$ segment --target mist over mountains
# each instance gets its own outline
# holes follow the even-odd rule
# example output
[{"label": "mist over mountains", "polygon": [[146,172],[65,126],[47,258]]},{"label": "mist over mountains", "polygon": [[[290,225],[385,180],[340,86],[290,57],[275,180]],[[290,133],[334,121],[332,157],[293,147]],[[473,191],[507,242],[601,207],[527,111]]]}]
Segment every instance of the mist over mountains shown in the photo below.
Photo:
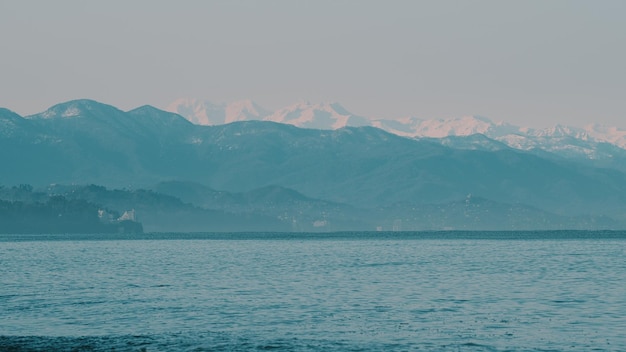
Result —
[{"label": "mist over mountains", "polygon": [[[305,231],[400,229],[584,229],[626,228],[626,151],[621,147],[624,137],[618,129],[579,130],[566,127],[537,131],[473,117],[447,121],[411,119],[385,122],[352,115],[338,104],[299,104],[270,113],[250,102],[232,106],[204,107],[205,118],[192,118],[146,106],[126,112],[92,100],[78,100],[59,104],[40,114],[24,117],[0,108],[0,185],[32,184],[43,192],[61,194],[69,199],[84,199],[120,212],[134,207],[146,231],[300,230]],[[92,184],[104,187],[83,191]],[[381,129],[410,132],[395,134]],[[190,106],[188,111],[201,111]]]}]

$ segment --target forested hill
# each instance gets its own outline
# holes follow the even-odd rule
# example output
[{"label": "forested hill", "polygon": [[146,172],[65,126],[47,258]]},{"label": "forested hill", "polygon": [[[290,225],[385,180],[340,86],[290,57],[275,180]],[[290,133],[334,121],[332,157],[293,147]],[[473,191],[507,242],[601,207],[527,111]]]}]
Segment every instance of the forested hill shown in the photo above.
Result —
[{"label": "forested hill", "polygon": [[[2,189],[0,201],[0,233],[40,233],[44,234],[65,233],[143,233],[142,224],[131,219],[126,219],[116,212],[103,209],[94,203],[79,199],[68,199],[61,195],[49,196],[32,192],[32,188],[26,184],[7,190]],[[13,200],[1,199],[8,198]]]},{"label": "forested hill", "polygon": [[[98,184],[113,189],[138,190],[127,194],[111,191],[99,191],[92,187],[85,190],[103,197],[113,196],[128,197],[123,208],[114,209],[121,213],[136,208],[146,231],[236,231],[305,228],[314,227],[335,230],[385,229],[402,220],[403,229],[453,228],[500,229],[520,228],[549,229],[626,228],[626,156],[615,152],[607,163],[598,160],[571,158],[557,153],[517,150],[483,136],[434,140],[404,138],[372,127],[348,127],[335,130],[313,130],[267,121],[246,121],[217,126],[197,126],[178,115],[146,106],[125,112],[111,106],[88,100],[78,100],[57,105],[40,114],[23,117],[5,110],[0,111],[0,184],[9,185],[28,183],[41,188],[51,184],[74,185]],[[171,198],[144,191],[156,185],[172,181],[193,183],[207,188],[204,199],[194,196],[182,201],[183,190],[166,189]],[[96,197],[84,199],[97,205],[109,206]],[[56,193],[72,200],[71,193]]]}]

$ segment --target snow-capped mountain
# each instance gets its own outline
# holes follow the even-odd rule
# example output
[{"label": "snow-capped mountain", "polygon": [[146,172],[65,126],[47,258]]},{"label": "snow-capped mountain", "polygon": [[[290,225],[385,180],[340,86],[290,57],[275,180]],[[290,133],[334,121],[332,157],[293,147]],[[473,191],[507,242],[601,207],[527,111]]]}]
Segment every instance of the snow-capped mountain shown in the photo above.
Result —
[{"label": "snow-capped mountain", "polygon": [[272,113],[250,100],[243,100],[225,104],[216,104],[206,100],[188,99],[179,99],[169,105],[165,110],[180,114],[194,124],[205,125],[218,125],[237,121],[262,120],[294,125],[298,127],[317,129],[336,129],[348,126],[367,126],[371,125],[370,121],[366,118],[355,115],[349,112],[338,103],[326,103],[314,104],[304,101],[279,109]]},{"label": "snow-capped mountain", "polygon": [[[562,157],[592,159],[598,160],[614,158],[618,153],[621,157],[626,155],[626,137],[620,137],[620,131],[614,128],[608,129],[609,133],[604,133],[599,129],[595,131],[589,128],[585,129],[559,125],[550,128],[536,129],[521,127],[501,122],[493,122],[486,117],[468,117],[440,120],[423,120],[413,125],[412,133],[407,135],[417,138],[433,138],[445,145],[453,145],[457,148],[474,149],[497,148],[497,146],[486,145],[484,140],[473,138],[457,139],[453,141],[450,137],[468,137],[479,134],[501,143],[511,148],[529,151],[533,150],[546,152],[558,155]],[[602,144],[609,144],[619,148],[611,148],[601,147]]]},{"label": "snow-capped mountain", "polygon": [[[517,126],[502,122],[494,122],[484,117],[468,116],[459,118],[423,120],[414,118],[409,118],[394,120],[373,120],[373,125],[392,133],[409,137],[447,139],[441,142],[449,143],[448,137],[457,136],[469,136],[480,134],[515,149],[526,150],[540,150],[570,157],[576,156],[593,159],[612,158],[616,151],[622,153],[626,148],[626,130],[598,125],[591,125],[581,128],[559,125],[550,128],[536,129]],[[600,144],[608,144],[619,147],[621,151],[609,148],[599,148]],[[466,139],[473,147],[476,143],[476,139]],[[455,146],[461,147],[462,142],[456,141]]]},{"label": "snow-capped mountain", "polygon": [[591,137],[597,140],[603,141],[611,144],[619,146],[621,148],[626,149],[626,130],[622,130],[615,127],[610,127],[598,124],[588,124],[584,129],[587,134]]},{"label": "snow-capped mountain", "polygon": [[[512,125],[501,121],[495,122],[485,117],[477,116],[470,116],[442,119],[423,119],[411,116],[398,118],[372,118],[354,115],[338,103],[311,103],[304,100],[271,113],[251,101],[247,100],[226,104],[215,104],[210,102],[191,99],[179,99],[168,106],[166,110],[177,113],[196,124],[209,125],[217,125],[236,121],[251,120],[262,120],[294,125],[301,128],[324,129],[333,130],[348,126],[353,127],[372,126],[400,136],[415,138],[439,139],[442,144],[452,144],[459,148],[466,147],[467,149],[486,148],[484,139],[468,138],[452,139],[448,137],[464,137],[480,134],[509,147],[522,150],[538,150],[570,157],[582,157],[590,159],[603,159],[612,158],[616,152],[626,150],[626,130],[594,124],[581,128],[558,125],[551,128],[537,129]],[[600,144],[609,144],[621,149],[600,148]],[[497,144],[487,148],[500,148]]]},{"label": "snow-capped mountain", "polygon": [[355,115],[349,112],[342,106],[338,103],[329,103],[313,104],[303,101],[295,104],[278,110],[263,120],[294,125],[298,127],[317,129],[336,129],[348,126],[355,127],[368,126],[372,124],[367,118]]},{"label": "snow-capped mountain", "polygon": [[122,111],[112,106],[100,103],[96,101],[87,99],[79,99],[57,104],[43,112],[25,117],[26,119],[33,120],[44,120],[83,117],[91,115],[102,116],[112,116],[122,114]]},{"label": "snow-capped mountain", "polygon": [[[497,212],[508,207],[496,204],[522,204],[525,209],[542,209],[541,214],[523,216],[501,228],[520,223],[554,228],[545,222],[545,212],[566,217],[583,215],[592,219],[608,218],[609,222],[597,223],[593,220],[579,222],[580,229],[626,223],[623,211],[626,200],[626,158],[600,161],[576,158],[566,160],[543,151],[519,152],[487,136],[497,129],[485,118],[459,118],[446,127],[446,121],[435,121],[437,127],[416,119],[413,134],[422,126],[432,133],[444,130],[453,135],[442,138],[405,138],[371,127],[348,127],[334,131],[298,128],[289,125],[264,121],[242,121],[216,126],[196,126],[180,115],[145,106],[127,111],[90,100],[78,100],[58,104],[43,113],[24,118],[5,109],[0,109],[0,125],[12,126],[10,134],[0,129],[0,163],[7,172],[0,173],[0,185],[23,184],[98,184],[116,187],[139,187],[166,181],[189,181],[236,193],[276,186],[293,190],[312,198],[334,203],[323,209],[326,214],[338,214],[335,204],[344,204],[357,212],[345,218],[350,227],[354,220],[369,221],[372,216],[368,209],[381,209],[389,219],[413,219],[415,225],[424,226],[426,219],[439,219],[427,225],[427,230],[452,223],[462,225],[468,223],[466,200],[459,202],[461,213],[451,213],[449,207],[438,206],[465,199],[469,193],[493,203],[480,203],[482,217],[496,213],[498,219],[509,219],[507,213]],[[301,104],[275,115],[279,121],[305,124],[325,116],[327,128],[355,123],[351,114],[337,104]],[[287,204],[290,198],[271,190],[254,196],[282,204],[283,209],[292,209],[299,214],[310,206]],[[180,216],[176,208],[151,215],[169,223],[172,216],[184,223],[204,214]],[[551,132],[525,131],[528,139],[558,133],[579,143],[568,130],[559,128]],[[559,229],[574,223],[564,220],[551,223]],[[152,194],[145,194],[150,203],[159,204],[160,200]],[[294,120],[289,113],[309,119]],[[598,150],[608,150],[607,145],[598,145]],[[248,198],[240,198],[239,202],[250,203]]]},{"label": "snow-capped mountain", "polygon": [[492,138],[518,132],[520,128],[503,122],[494,122],[485,117],[475,116],[465,116],[460,118],[438,119],[421,119],[414,117],[410,117],[395,119],[381,119],[372,121],[372,125],[392,133],[409,137],[417,137],[442,138],[452,136],[467,136],[477,134],[482,134]]},{"label": "snow-capped mountain", "polygon": [[226,123],[238,121],[261,120],[271,113],[251,100],[242,100],[225,105],[225,111]]},{"label": "snow-capped mountain", "polygon": [[237,121],[256,120],[261,120],[270,114],[267,110],[250,100],[243,100],[234,102],[227,104],[216,104],[207,100],[203,100],[182,98],[175,101],[166,107],[165,110],[176,113],[184,117],[194,124],[201,125],[217,125],[229,123]]}]

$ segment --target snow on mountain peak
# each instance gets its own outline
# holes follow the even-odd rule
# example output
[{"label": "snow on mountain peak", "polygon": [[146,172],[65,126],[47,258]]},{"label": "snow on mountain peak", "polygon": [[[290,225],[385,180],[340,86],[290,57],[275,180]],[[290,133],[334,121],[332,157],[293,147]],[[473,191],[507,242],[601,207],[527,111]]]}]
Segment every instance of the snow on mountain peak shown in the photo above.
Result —
[{"label": "snow on mountain peak", "polygon": [[253,101],[249,100],[241,100],[229,104],[225,106],[225,123],[228,123],[236,121],[253,120],[260,120],[269,115],[269,111],[261,107]]},{"label": "snow on mountain peak", "polygon": [[183,116],[193,123],[205,125],[214,125],[247,120],[263,120],[294,125],[298,127],[320,129],[337,129],[348,126],[356,127],[365,126],[374,126],[396,134],[411,137],[432,137],[439,138],[447,136],[464,136],[479,133],[491,136],[507,134],[518,130],[511,126],[502,122],[495,123],[485,117],[475,116],[468,116],[450,119],[426,120],[410,117],[395,119],[371,119],[353,114],[337,102],[312,103],[306,100],[302,100],[271,113],[249,100],[244,100],[226,104],[215,104],[208,101],[193,99],[179,99],[168,106],[165,110],[177,113]]},{"label": "snow on mountain peak", "polygon": [[607,142],[618,146],[626,150],[626,130],[623,130],[616,127],[609,127],[604,125],[596,124],[590,124],[586,126],[585,125],[584,130],[588,135],[597,140]]},{"label": "snow on mountain peak", "polygon": [[479,116],[463,116],[465,117],[442,119],[431,119],[427,120],[414,117],[409,117],[398,119],[389,120],[385,119],[375,120],[373,124],[375,126],[403,136],[416,137],[441,138],[451,136],[467,136],[475,134],[483,134],[493,138],[518,131],[517,127],[501,122],[494,122],[487,118]]},{"label": "snow on mountain peak", "polygon": [[186,98],[181,98],[168,105],[164,110],[176,113],[184,117],[194,124],[205,125],[216,125],[245,120],[260,120],[269,114],[269,112],[250,100],[242,100],[227,104],[216,104],[207,100],[203,100]]},{"label": "snow on mountain peak", "polygon": [[117,110],[115,107],[97,102],[97,101],[86,99],[78,99],[55,105],[41,113],[25,117],[28,119],[42,119],[65,118],[72,118],[81,116],[90,111],[98,109],[100,107],[104,107]]},{"label": "snow on mountain peak", "polygon": [[71,104],[73,105],[65,106],[62,108],[57,107],[57,108],[53,107],[53,108],[47,110],[40,115],[40,117],[48,119],[53,118],[61,117],[66,118],[79,116],[82,110],[75,104]]},{"label": "snow on mountain peak", "polygon": [[369,120],[351,113],[338,103],[334,102],[330,102],[314,104],[306,101],[300,101],[300,102],[278,110],[264,119],[264,120],[295,125],[298,127],[320,129],[337,129],[348,126],[364,126],[371,125]]},{"label": "snow on mountain peak", "polygon": [[[461,137],[482,134],[489,138],[502,142],[513,148],[526,150],[537,148],[552,150],[566,146],[577,148],[576,143],[580,145],[606,142],[626,149],[626,130],[598,125],[588,125],[584,129],[560,125],[549,128],[539,129],[515,126],[501,121],[493,121],[483,116],[468,116],[441,119],[425,119],[409,116],[398,118],[371,119],[353,114],[336,102],[313,103],[303,100],[270,113],[250,100],[242,100],[227,104],[216,104],[195,99],[179,99],[168,106],[166,110],[180,114],[193,123],[205,125],[214,125],[246,120],[262,120],[294,125],[298,127],[333,130],[348,126],[356,127],[363,126],[373,126],[398,135],[409,137],[443,138],[453,136]],[[67,116],[71,115],[72,111],[68,111]]]},{"label": "snow on mountain peak", "polygon": [[485,134],[495,125],[490,121],[486,121],[483,119],[479,119],[473,116],[464,116],[464,117],[449,119],[440,119],[423,121],[420,125],[420,134],[425,137],[429,137],[442,138],[448,136],[466,136],[478,133]]},{"label": "snow on mountain peak", "polygon": [[527,134],[537,137],[546,137],[557,138],[569,136],[587,140],[588,136],[585,130],[573,127],[565,126],[558,124],[550,128],[538,129],[528,129]]},{"label": "snow on mountain peak", "polygon": [[176,113],[184,117],[194,124],[203,125],[223,124],[225,120],[225,115],[222,106],[214,104],[207,100],[202,100],[190,98],[182,98],[175,101],[166,107],[165,110]]}]

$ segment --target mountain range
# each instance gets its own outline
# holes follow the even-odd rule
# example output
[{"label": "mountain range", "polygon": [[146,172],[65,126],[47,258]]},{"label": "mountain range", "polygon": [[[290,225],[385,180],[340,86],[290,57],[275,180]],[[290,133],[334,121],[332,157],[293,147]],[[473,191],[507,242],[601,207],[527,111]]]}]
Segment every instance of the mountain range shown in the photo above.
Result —
[{"label": "mountain range", "polygon": [[379,119],[360,116],[351,113],[338,103],[324,103],[312,104],[304,100],[272,112],[249,100],[238,101],[228,104],[213,104],[209,100],[187,99],[177,100],[167,106],[166,110],[179,114],[195,124],[208,125],[218,125],[235,121],[272,121],[307,128],[334,130],[344,127],[373,126],[396,135],[419,139],[426,139],[459,149],[497,149],[504,146],[530,152],[540,156],[583,160],[588,160],[598,167],[609,167],[626,171],[626,130],[592,123],[583,128],[559,125],[541,129],[517,126],[503,122],[495,122],[485,117],[477,116],[469,116],[445,119],[422,119],[415,117],[403,117],[391,119]]},{"label": "mountain range", "polygon": [[[620,129],[607,130],[614,142],[564,127],[538,132],[474,117],[443,121],[422,121],[420,127],[432,135],[413,136],[393,134],[374,125],[382,121],[352,115],[338,104],[310,104],[303,102],[262,117],[261,109],[250,101],[231,108],[223,106],[216,109],[225,113],[194,122],[211,121],[211,125],[195,124],[178,114],[147,106],[125,111],[91,100],[76,100],[56,105],[39,114],[23,117],[6,109],[0,109],[0,185],[32,184],[52,194],[60,193],[69,200],[73,195],[118,211],[135,207],[146,231],[173,231],[250,230],[256,222],[260,231],[266,229],[316,230],[433,229],[569,229],[626,228],[626,152],[619,144]],[[511,146],[512,136],[535,143],[532,147]],[[82,191],[89,184],[96,184],[117,190]]]},{"label": "mountain range", "polygon": [[494,122],[487,118],[479,116],[469,116],[445,119],[422,119],[415,117],[401,117],[390,119],[379,119],[360,116],[351,113],[338,103],[323,103],[313,104],[304,100],[272,112],[249,100],[238,101],[228,104],[217,104],[204,100],[186,98],[177,100],[168,105],[165,110],[179,114],[195,124],[208,125],[216,125],[239,121],[258,120],[279,122],[305,128],[326,129],[330,130],[345,127],[373,126],[397,135],[409,137],[441,138],[453,136],[468,136],[476,134],[482,134],[490,138],[500,141],[513,148],[526,150],[561,145],[567,137],[590,142],[611,144],[626,150],[626,130],[592,123],[582,128],[558,125],[550,128],[538,129],[517,126],[502,122]]}]

